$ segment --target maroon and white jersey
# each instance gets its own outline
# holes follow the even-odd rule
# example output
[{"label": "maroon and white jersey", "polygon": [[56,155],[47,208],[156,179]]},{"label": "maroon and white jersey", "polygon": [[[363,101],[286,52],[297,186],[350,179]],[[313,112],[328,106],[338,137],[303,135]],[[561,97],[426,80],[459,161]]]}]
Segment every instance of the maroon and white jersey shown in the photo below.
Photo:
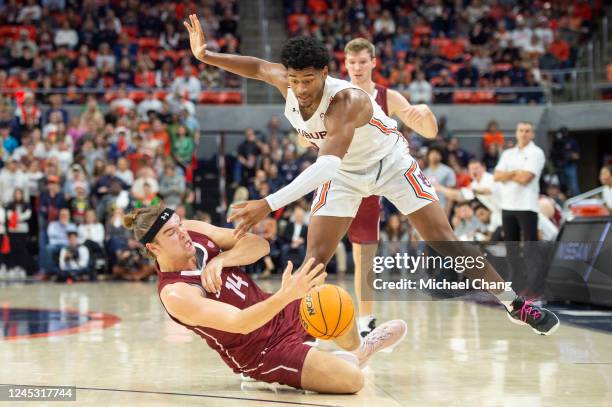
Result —
[{"label": "maroon and white jersey", "polygon": [[[193,231],[188,231],[196,251],[198,269],[174,272],[158,272],[158,295],[166,285],[180,282],[189,284],[199,287],[206,298],[232,305],[240,309],[244,309],[268,298],[271,294],[263,292],[245,272],[239,267],[224,268],[221,275],[222,283],[220,293],[216,294],[207,293],[201,283],[200,276],[208,261],[212,259],[219,254],[221,250],[214,242],[204,235]],[[289,327],[280,322],[285,313],[281,312],[260,328],[248,334],[231,333],[205,327],[187,325],[168,314],[174,321],[193,331],[205,340],[209,346],[218,352],[226,364],[237,373],[255,370],[260,363],[268,348],[275,345]]]}]

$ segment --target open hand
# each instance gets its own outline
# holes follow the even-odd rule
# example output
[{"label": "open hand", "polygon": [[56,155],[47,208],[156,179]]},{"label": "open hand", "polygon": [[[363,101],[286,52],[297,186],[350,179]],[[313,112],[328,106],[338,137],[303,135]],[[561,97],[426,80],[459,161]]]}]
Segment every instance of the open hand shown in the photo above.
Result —
[{"label": "open hand", "polygon": [[227,220],[235,223],[234,237],[237,239],[241,238],[248,230],[266,217],[271,212],[271,208],[265,199],[261,199],[259,200],[253,200],[239,203],[231,206],[233,213]]},{"label": "open hand", "polygon": [[315,261],[315,258],[310,258],[297,273],[292,274],[293,264],[289,261],[282,275],[282,281],[281,290],[289,297],[290,301],[296,300],[305,297],[310,290],[314,287],[323,284],[327,273],[322,271],[324,267],[323,263],[320,263],[313,268],[312,267]]},{"label": "open hand", "polygon": [[184,24],[187,29],[189,34],[190,44],[191,49],[193,54],[198,60],[202,61],[206,53],[206,48],[207,46],[205,36],[200,22],[198,18],[194,13],[189,16],[189,23],[184,20]]}]

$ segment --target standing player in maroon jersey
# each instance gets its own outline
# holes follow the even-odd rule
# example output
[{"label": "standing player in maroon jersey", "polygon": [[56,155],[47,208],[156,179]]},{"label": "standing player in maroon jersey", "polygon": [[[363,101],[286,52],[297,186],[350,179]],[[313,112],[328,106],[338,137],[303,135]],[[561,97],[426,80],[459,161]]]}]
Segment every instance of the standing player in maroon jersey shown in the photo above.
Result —
[{"label": "standing player in maroon jersey", "polygon": [[[394,116],[400,119],[403,123],[423,136],[430,139],[435,138],[438,130],[436,118],[427,105],[412,105],[398,92],[377,84],[372,79],[372,73],[376,66],[376,55],[374,45],[366,39],[361,38],[350,40],[345,47],[345,65],[349,74],[351,83],[358,86],[374,97],[385,113],[390,117]],[[373,195],[362,199],[359,209],[348,230],[348,235],[352,245],[355,268],[354,283],[359,305],[359,316],[358,323],[361,336],[365,336],[375,328],[375,321],[372,302],[363,300],[362,289],[361,285],[363,276],[368,276],[372,271],[373,260],[377,250],[379,238],[380,208],[380,196]]]},{"label": "standing player in maroon jersey", "polygon": [[361,369],[375,352],[396,346],[404,338],[407,328],[402,320],[387,321],[362,340],[354,327],[334,341],[348,352],[328,353],[317,350],[303,343],[311,338],[304,330],[299,320],[299,302],[312,287],[322,283],[326,275],[322,263],[313,268],[314,259],[310,259],[299,272],[292,274],[292,266],[290,262],[282,275],[282,286],[274,295],[263,292],[240,266],[252,263],[269,253],[269,245],[265,240],[249,233],[236,240],[232,229],[219,228],[204,222],[182,219],[170,209],[157,206],[136,210],[124,216],[124,226],[134,231],[135,238],[143,244],[148,255],[155,258],[158,270],[158,293],[163,306],[172,319],[202,337],[233,371],[264,382],[277,383],[319,392],[334,393],[355,393],[363,387],[364,379]]}]

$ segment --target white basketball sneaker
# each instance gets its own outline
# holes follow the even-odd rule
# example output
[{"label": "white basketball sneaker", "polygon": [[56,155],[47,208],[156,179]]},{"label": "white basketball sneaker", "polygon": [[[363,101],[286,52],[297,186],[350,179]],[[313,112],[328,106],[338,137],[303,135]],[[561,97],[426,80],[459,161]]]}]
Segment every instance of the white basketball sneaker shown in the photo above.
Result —
[{"label": "white basketball sneaker", "polygon": [[360,348],[353,353],[358,357],[360,368],[364,368],[367,364],[369,358],[378,352],[386,349],[393,350],[404,338],[407,332],[407,325],[405,321],[397,319],[385,322],[376,328],[364,338]]}]

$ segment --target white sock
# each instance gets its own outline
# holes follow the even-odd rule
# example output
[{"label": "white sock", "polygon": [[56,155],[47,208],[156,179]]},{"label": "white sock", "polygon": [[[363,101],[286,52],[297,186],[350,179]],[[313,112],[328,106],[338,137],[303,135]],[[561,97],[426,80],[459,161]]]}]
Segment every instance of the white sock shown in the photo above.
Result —
[{"label": "white sock", "polygon": [[512,305],[511,307],[512,302],[516,299],[517,295],[513,290],[509,290],[511,291],[503,291],[502,293],[494,295],[498,298],[498,299],[505,307],[509,312],[512,311]]}]

